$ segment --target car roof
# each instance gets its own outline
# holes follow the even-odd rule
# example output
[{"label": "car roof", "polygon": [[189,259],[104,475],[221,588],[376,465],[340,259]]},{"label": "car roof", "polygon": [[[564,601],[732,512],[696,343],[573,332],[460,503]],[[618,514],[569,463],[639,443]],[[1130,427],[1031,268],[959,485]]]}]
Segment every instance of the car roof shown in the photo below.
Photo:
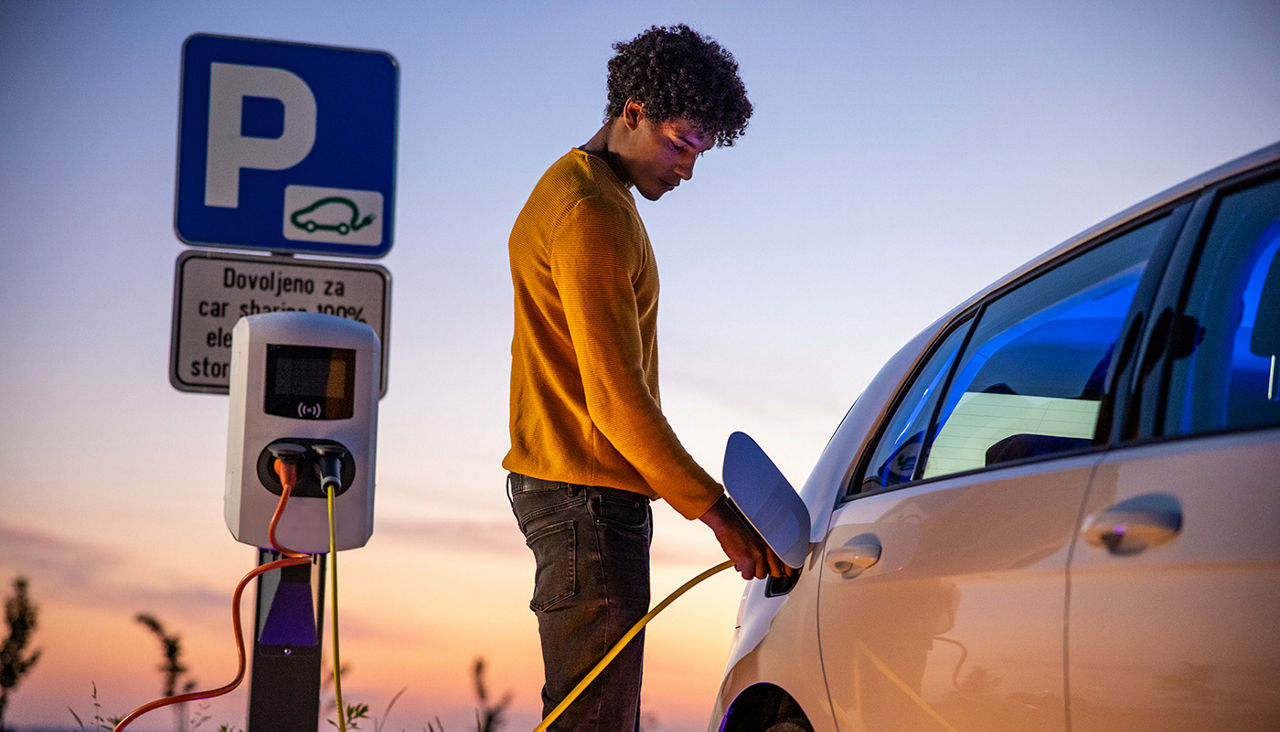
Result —
[{"label": "car roof", "polygon": [[1202,173],[1146,199],[1085,230],[1014,269],[968,299],[952,311],[951,315],[967,308],[990,294],[1064,254],[1094,239],[1101,234],[1139,218],[1178,199],[1195,193],[1253,168],[1280,160],[1280,141]]}]

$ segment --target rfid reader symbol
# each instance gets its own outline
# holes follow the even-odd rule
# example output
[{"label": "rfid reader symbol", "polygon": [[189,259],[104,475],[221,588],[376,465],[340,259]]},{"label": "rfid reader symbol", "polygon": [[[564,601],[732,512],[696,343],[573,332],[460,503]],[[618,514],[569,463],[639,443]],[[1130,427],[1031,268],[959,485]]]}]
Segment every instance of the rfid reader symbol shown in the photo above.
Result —
[{"label": "rfid reader symbol", "polygon": [[299,403],[297,408],[298,414],[300,418],[308,418],[319,419],[322,411],[320,403],[315,403],[309,406],[304,403]]},{"label": "rfid reader symbol", "polygon": [[372,213],[360,218],[360,211],[356,203],[348,198],[337,196],[330,196],[321,199],[310,205],[292,213],[289,220],[294,226],[310,233],[319,230],[336,232],[340,235],[344,236],[351,232],[358,231],[372,223],[375,217]]}]

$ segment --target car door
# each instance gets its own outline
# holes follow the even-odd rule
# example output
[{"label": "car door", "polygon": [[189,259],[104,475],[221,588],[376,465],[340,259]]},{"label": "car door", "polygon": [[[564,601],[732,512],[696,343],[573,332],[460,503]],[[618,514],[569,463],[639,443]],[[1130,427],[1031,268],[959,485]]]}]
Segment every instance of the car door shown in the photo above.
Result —
[{"label": "car door", "polygon": [[1275,626],[1280,600],[1280,376],[1276,364],[1280,340],[1280,179],[1246,182],[1204,199],[1209,224],[1205,237],[1180,246],[1187,264],[1161,290],[1165,315],[1149,337],[1135,400],[1143,409],[1130,445],[1107,454],[1092,480],[1079,542],[1071,560],[1068,650],[1072,730],[1280,729],[1280,635]]},{"label": "car door", "polygon": [[[859,499],[840,509],[827,536],[820,591],[820,640],[829,689],[841,729],[895,730],[1002,729],[1064,729],[1062,647],[1067,553],[1077,513],[1096,455],[1000,470],[1000,476],[972,475]],[[874,558],[879,560],[859,573],[858,566]]]},{"label": "car door", "polygon": [[941,336],[885,419],[872,448],[858,466],[848,494],[835,512],[821,549],[818,624],[824,671],[838,727],[851,730],[1066,729],[1064,641],[1068,560],[1086,492],[1104,446],[1095,442],[1113,352],[1151,254],[1164,239],[1171,217],[1159,214],[1100,245],[1084,247],[1021,280],[960,317]]}]

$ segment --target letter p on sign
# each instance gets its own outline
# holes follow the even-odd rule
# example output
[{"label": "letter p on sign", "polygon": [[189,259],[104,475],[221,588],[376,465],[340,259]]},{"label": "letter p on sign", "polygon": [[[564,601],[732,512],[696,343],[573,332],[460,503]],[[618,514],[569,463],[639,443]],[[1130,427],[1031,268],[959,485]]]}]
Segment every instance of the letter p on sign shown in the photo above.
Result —
[{"label": "letter p on sign", "polygon": [[[315,96],[304,80],[286,69],[215,62],[210,65],[210,97],[204,202],[206,206],[236,208],[239,204],[239,179],[241,168],[284,170],[300,163],[310,152],[315,141],[317,110]],[[284,105],[283,131],[277,139],[243,135],[243,102],[245,97],[276,99]]]},{"label": "letter p on sign", "polygon": [[195,33],[183,44],[174,228],[179,240],[194,245],[379,258],[389,251],[393,235],[398,81],[398,64],[385,52]]}]

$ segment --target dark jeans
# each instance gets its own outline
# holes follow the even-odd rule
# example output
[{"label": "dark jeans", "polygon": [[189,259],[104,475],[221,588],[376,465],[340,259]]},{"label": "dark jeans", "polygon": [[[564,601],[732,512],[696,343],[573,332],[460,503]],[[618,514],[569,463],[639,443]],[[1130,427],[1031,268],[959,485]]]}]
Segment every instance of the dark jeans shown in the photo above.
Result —
[{"label": "dark jeans", "polygon": [[[627,631],[647,612],[650,600],[649,549],[652,533],[652,516],[648,498],[630,491],[541,480],[513,473],[508,478],[509,497],[517,520],[537,563],[531,607],[538,620],[545,674],[542,696],[544,716],[552,711]],[[595,730],[613,732],[638,729],[643,653],[643,631],[628,646],[552,725],[551,730]]]}]

